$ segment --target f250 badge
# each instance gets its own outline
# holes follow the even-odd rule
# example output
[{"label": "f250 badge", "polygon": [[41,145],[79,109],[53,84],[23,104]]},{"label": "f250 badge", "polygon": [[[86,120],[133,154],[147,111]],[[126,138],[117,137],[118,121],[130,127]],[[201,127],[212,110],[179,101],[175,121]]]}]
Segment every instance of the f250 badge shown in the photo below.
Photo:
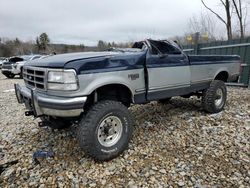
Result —
[{"label": "f250 badge", "polygon": [[128,77],[129,79],[134,80],[135,80],[139,78],[139,74],[138,73],[136,74],[129,74]]}]

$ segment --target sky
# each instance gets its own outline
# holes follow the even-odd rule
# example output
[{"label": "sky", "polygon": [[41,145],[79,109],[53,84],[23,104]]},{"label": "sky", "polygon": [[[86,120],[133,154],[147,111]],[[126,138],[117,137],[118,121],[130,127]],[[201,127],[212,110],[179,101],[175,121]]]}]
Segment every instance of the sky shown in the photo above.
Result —
[{"label": "sky", "polygon": [[[52,43],[80,44],[91,45],[95,45],[98,40],[122,42],[142,40],[146,38],[162,39],[182,35],[188,31],[188,19],[195,15],[198,16],[200,12],[205,10],[200,0],[0,0],[0,37],[14,38],[17,37],[25,41],[34,40],[34,38],[44,32],[48,34]],[[213,7],[217,12],[221,13],[222,11],[218,4],[218,0],[206,0],[209,6]]]}]

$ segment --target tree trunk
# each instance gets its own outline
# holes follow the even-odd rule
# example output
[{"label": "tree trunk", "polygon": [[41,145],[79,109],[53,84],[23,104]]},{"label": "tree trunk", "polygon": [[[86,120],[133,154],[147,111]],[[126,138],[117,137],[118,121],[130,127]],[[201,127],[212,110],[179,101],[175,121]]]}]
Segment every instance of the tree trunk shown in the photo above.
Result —
[{"label": "tree trunk", "polygon": [[221,21],[225,24],[227,31],[228,40],[231,40],[233,36],[232,35],[232,27],[231,14],[231,10],[230,12],[231,7],[230,2],[232,0],[225,0],[225,2],[222,0],[220,0],[225,9],[226,13],[226,17],[228,18],[225,19],[220,16],[220,15],[210,8],[205,4],[204,0],[201,0],[202,3],[205,7],[206,8],[211,12]]},{"label": "tree trunk", "polygon": [[227,30],[228,40],[231,40],[233,38],[232,33],[232,26],[231,17],[230,8],[230,4],[229,0],[226,0],[225,5],[226,14],[227,18]]},{"label": "tree trunk", "polygon": [[237,2],[234,0],[232,0],[232,1],[234,5],[234,7],[236,11],[237,16],[239,21],[240,27],[240,32],[241,38],[244,38],[245,32],[245,25],[243,23],[243,17],[242,8],[242,4],[241,0],[238,0],[238,5]]},{"label": "tree trunk", "polygon": [[241,38],[244,38],[244,27],[241,19],[240,22],[240,26]]}]

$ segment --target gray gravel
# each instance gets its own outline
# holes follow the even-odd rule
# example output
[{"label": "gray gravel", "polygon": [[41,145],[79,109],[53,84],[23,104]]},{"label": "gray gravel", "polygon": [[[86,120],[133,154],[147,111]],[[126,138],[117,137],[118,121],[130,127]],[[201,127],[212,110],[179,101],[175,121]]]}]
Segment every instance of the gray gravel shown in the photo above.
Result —
[{"label": "gray gravel", "polygon": [[[101,163],[96,163],[85,155],[78,147],[73,128],[63,131],[53,131],[49,128],[39,128],[33,118],[24,116],[25,108],[17,103],[13,89],[13,83],[22,83],[22,79],[7,79],[0,73],[0,183],[0,187],[129,187],[250,187],[250,90],[239,88],[228,88],[228,102],[223,112],[213,115],[207,114],[201,109],[199,100],[195,97],[190,99],[174,98],[168,105],[163,105],[153,102],[146,105],[135,105],[131,109],[136,121],[133,139],[128,149],[119,157],[109,162]],[[36,150],[53,150],[55,157],[41,160],[40,166],[33,163],[32,156]]]}]

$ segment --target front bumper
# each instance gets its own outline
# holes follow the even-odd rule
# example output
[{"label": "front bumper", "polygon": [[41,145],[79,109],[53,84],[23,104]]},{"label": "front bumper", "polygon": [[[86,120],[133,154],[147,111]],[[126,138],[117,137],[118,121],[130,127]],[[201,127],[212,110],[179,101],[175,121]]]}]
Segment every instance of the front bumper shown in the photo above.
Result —
[{"label": "front bumper", "polygon": [[20,72],[20,67],[16,65],[17,66],[13,65],[11,65],[7,67],[3,66],[2,69],[2,73],[5,74],[16,74],[14,75],[20,74],[21,70]]},{"label": "front bumper", "polygon": [[1,70],[2,74],[11,74],[12,72],[12,70],[10,69],[2,68]]},{"label": "front bumper", "polygon": [[51,96],[40,93],[38,93],[35,88],[32,90],[26,87],[21,87],[20,85],[16,84],[15,85],[15,91],[17,99],[20,104],[24,103],[29,112],[33,112],[31,113],[36,117],[42,116],[44,115],[62,117],[75,117],[79,116],[83,112],[83,108],[85,103],[87,99],[87,97],[73,97],[75,98],[59,97]]}]

